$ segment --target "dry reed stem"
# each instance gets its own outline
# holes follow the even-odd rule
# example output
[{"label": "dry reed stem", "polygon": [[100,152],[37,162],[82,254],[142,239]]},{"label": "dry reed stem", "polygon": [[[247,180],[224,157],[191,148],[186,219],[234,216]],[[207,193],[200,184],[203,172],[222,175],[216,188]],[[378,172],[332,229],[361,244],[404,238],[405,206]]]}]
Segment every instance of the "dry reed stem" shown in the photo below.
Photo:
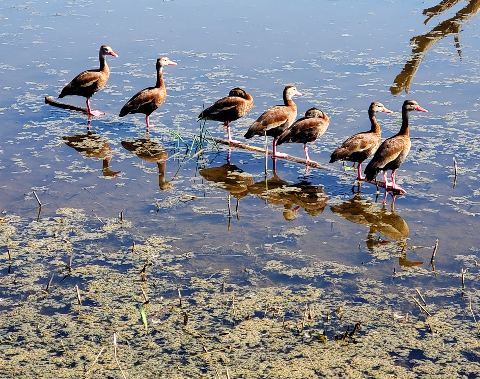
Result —
[{"label": "dry reed stem", "polygon": [[479,332],[480,335],[480,328],[478,324],[475,316],[472,309],[471,304],[471,300],[469,296],[469,309],[471,313],[475,323],[475,326],[477,327],[477,331]]},{"label": "dry reed stem", "polygon": [[437,238],[435,244],[431,259],[431,263],[433,263],[436,253],[438,246],[438,240]]},{"label": "dry reed stem", "polygon": [[105,347],[102,347],[102,348],[98,354],[97,355],[94,361],[91,365],[90,368],[85,375],[86,376],[88,376],[93,367],[96,363],[98,360],[98,359],[102,353],[104,351]]},{"label": "dry reed stem", "polygon": [[415,301],[422,311],[424,311],[427,315],[431,317],[431,314],[427,311],[425,307],[423,307],[417,299],[413,296],[412,297],[414,301]]},{"label": "dry reed stem", "polygon": [[40,201],[38,196],[37,195],[35,191],[33,191],[33,193],[38,203],[39,207],[42,207],[42,205]]},{"label": "dry reed stem", "polygon": [[114,332],[113,336],[114,350],[114,354],[115,360],[121,372],[124,379],[127,379],[123,370],[122,369],[118,360],[117,353],[117,343],[116,332]]},{"label": "dry reed stem", "polygon": [[143,287],[141,286],[140,286],[142,294],[144,299],[144,303],[146,304],[149,303],[149,299]]},{"label": "dry reed stem", "polygon": [[425,306],[427,306],[427,304],[420,292],[416,287],[415,290],[420,297]]},{"label": "dry reed stem", "polygon": [[80,305],[81,307],[82,304],[79,290],[78,285],[75,286],[77,297],[78,305]]},{"label": "dry reed stem", "polygon": [[453,190],[456,186],[457,178],[457,163],[455,157],[453,157],[454,167],[454,177]]}]

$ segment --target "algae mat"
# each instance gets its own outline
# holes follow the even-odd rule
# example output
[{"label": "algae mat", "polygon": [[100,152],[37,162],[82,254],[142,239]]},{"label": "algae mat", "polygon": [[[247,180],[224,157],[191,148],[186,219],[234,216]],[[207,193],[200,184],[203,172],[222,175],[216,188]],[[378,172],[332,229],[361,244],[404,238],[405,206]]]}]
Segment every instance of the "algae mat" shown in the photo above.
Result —
[{"label": "algae mat", "polygon": [[[5,215],[0,220],[0,244],[2,251],[0,290],[0,369],[2,378],[296,378],[328,377],[349,378],[432,378],[477,377],[480,372],[480,349],[477,320],[479,293],[467,286],[478,278],[475,256],[466,257],[465,287],[440,287],[422,293],[401,283],[406,276],[423,274],[418,268],[406,270],[389,285],[362,275],[362,268],[345,266],[334,262],[315,262],[294,252],[284,251],[273,259],[259,261],[247,274],[245,269],[226,269],[206,275],[198,268],[195,253],[171,254],[175,239],[157,236],[142,239],[133,235],[125,221],[117,219],[96,220],[75,209],[59,209],[56,217],[31,221]],[[438,272],[443,277],[458,277],[458,273]],[[242,274],[248,275],[248,280],[239,280]]]}]

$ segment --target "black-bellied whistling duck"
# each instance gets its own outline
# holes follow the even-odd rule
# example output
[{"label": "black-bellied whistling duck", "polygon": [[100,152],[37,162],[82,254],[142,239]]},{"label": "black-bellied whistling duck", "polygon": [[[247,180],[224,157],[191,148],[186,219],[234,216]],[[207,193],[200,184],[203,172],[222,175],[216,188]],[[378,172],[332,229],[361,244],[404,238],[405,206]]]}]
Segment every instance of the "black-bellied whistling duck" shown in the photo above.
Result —
[{"label": "black-bellied whistling duck", "polygon": [[[395,135],[385,140],[377,150],[374,156],[365,169],[365,174],[368,181],[374,180],[380,170],[383,174],[386,190],[393,190],[398,191],[403,194],[405,191],[395,183],[395,172],[400,166],[408,154],[411,144],[409,133],[409,112],[414,111],[428,112],[423,108],[415,100],[405,100],[402,107],[402,125],[400,131]],[[391,170],[391,178],[392,182],[388,183],[386,170]]]},{"label": "black-bellied whistling duck", "polygon": [[375,113],[378,112],[393,113],[382,104],[378,102],[372,102],[369,108],[368,113],[371,123],[371,130],[367,132],[362,132],[354,135],[345,140],[331,155],[330,164],[339,160],[344,160],[358,163],[357,168],[357,180],[365,180],[365,178],[361,172],[361,163],[374,154],[381,142],[381,130],[376,118]]},{"label": "black-bellied whistling duck", "polygon": [[233,140],[231,137],[231,133],[229,123],[242,117],[252,109],[254,101],[252,96],[244,91],[243,89],[236,87],[231,90],[228,96],[218,100],[215,103],[204,110],[199,114],[198,118],[202,120],[211,120],[223,122],[227,129],[228,143],[240,143],[240,141]]},{"label": "black-bellied whistling duck", "polygon": [[128,114],[141,113],[145,114],[146,127],[148,131],[150,126],[149,121],[149,115],[159,107],[166,99],[166,90],[163,78],[163,67],[167,65],[177,65],[177,63],[172,61],[167,57],[159,57],[156,62],[157,79],[155,87],[149,87],[142,90],[135,94],[121,109],[119,116],[122,117]]},{"label": "black-bellied whistling duck", "polygon": [[309,142],[313,142],[319,137],[325,133],[329,125],[329,117],[323,112],[316,108],[311,108],[305,112],[305,116],[296,121],[280,135],[277,140],[277,145],[290,142],[297,143],[303,143],[304,145],[305,158],[307,162],[315,163],[316,162],[309,159],[307,143]]},{"label": "black-bellied whistling duck", "polygon": [[101,45],[99,52],[100,69],[86,70],[79,74],[69,83],[64,87],[58,97],[62,98],[69,95],[76,95],[86,97],[86,102],[88,114],[92,116],[99,116],[103,114],[101,111],[91,110],[90,103],[90,98],[99,90],[104,87],[108,80],[109,76],[109,68],[106,61],[106,56],[111,55],[118,58],[118,56],[108,45]]},{"label": "black-bellied whistling duck", "polygon": [[283,95],[284,104],[271,107],[262,114],[250,127],[244,137],[248,139],[256,135],[260,136],[264,135],[274,137],[272,157],[285,157],[289,155],[276,152],[276,145],[278,137],[293,123],[297,115],[297,108],[292,99],[294,95],[301,96],[301,93],[297,91],[296,87],[292,85],[289,85],[284,88]]}]

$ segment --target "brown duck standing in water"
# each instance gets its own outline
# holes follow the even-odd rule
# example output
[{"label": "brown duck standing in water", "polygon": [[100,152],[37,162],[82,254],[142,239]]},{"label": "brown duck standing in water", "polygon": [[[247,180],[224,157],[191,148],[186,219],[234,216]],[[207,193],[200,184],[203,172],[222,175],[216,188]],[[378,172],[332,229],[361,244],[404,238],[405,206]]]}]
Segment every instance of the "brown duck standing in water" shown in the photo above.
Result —
[{"label": "brown duck standing in water", "polygon": [[392,113],[392,111],[384,107],[384,105],[378,102],[372,102],[369,108],[368,113],[371,124],[371,130],[367,132],[358,133],[345,140],[331,155],[330,164],[339,160],[344,160],[353,162],[357,162],[357,180],[365,180],[365,178],[361,172],[361,163],[374,154],[381,142],[381,130],[375,115],[378,112]]},{"label": "brown duck standing in water", "polygon": [[305,158],[308,163],[317,163],[309,159],[307,143],[309,142],[313,142],[319,137],[325,133],[329,125],[329,117],[323,112],[316,108],[311,108],[305,112],[305,116],[296,121],[287,129],[283,132],[277,140],[277,145],[290,142],[297,143],[303,143],[304,145]]},{"label": "brown duck standing in water", "polygon": [[135,94],[121,109],[119,116],[122,117],[128,114],[141,113],[145,114],[146,127],[148,131],[150,126],[149,119],[150,114],[156,110],[166,99],[166,90],[163,78],[163,67],[167,65],[177,65],[177,63],[172,61],[167,57],[159,57],[156,62],[157,79],[155,87],[149,87],[142,90]]},{"label": "brown duck standing in water", "polygon": [[[365,172],[366,180],[371,181],[376,178],[378,172],[383,171],[383,175],[385,184],[385,189],[397,191],[404,195],[404,190],[396,184],[395,177],[395,171],[399,168],[409,152],[411,145],[409,134],[409,112],[414,111],[428,112],[423,108],[415,100],[405,100],[402,107],[402,125],[400,131],[395,135],[385,140],[380,146],[372,159],[366,167]],[[391,184],[387,179],[387,170],[391,170]]]},{"label": "brown duck standing in water", "polygon": [[103,114],[102,112],[90,109],[90,98],[98,91],[104,87],[108,80],[109,76],[109,68],[106,61],[106,56],[111,55],[118,58],[118,55],[107,45],[101,45],[99,52],[100,69],[86,70],[79,74],[69,83],[64,87],[58,97],[62,98],[69,95],[76,95],[86,97],[86,102],[88,114],[92,116],[99,116]]},{"label": "brown duck standing in water", "polygon": [[265,135],[265,137],[270,136],[274,138],[273,143],[273,148],[272,157],[287,157],[287,154],[277,153],[276,149],[277,139],[294,121],[297,115],[297,107],[292,99],[294,95],[301,96],[301,93],[297,91],[296,87],[292,85],[289,85],[284,88],[283,95],[284,104],[274,106],[265,111],[250,127],[244,137],[248,139],[256,135],[260,136]]},{"label": "brown duck standing in water", "polygon": [[227,130],[228,142],[235,144],[240,143],[240,141],[234,140],[231,137],[230,127],[229,123],[242,117],[252,109],[254,101],[252,96],[244,91],[243,89],[236,87],[231,90],[228,96],[218,100],[212,105],[201,112],[198,117],[201,120],[211,120],[223,122]]}]

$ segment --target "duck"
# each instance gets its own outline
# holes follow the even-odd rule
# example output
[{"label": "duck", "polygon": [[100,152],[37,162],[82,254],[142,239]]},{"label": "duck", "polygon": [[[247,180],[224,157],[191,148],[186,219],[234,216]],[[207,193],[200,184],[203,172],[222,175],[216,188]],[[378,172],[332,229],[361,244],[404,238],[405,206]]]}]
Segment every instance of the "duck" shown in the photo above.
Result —
[{"label": "duck", "polygon": [[231,138],[230,122],[234,121],[244,116],[252,109],[254,102],[253,97],[244,90],[238,87],[231,89],[229,95],[216,101],[215,103],[202,111],[198,116],[198,120],[210,120],[223,122],[227,130],[228,140],[229,144],[238,144],[242,142],[235,140]]},{"label": "duck", "polygon": [[381,129],[375,115],[377,112],[392,113],[392,111],[388,109],[380,102],[372,102],[369,107],[368,112],[369,118],[371,123],[371,127],[370,131],[358,133],[348,138],[336,149],[333,152],[329,163],[333,163],[339,160],[342,160],[357,163],[357,180],[364,182],[365,178],[362,174],[361,165],[364,161],[372,156],[378,148],[381,142]]},{"label": "duck", "polygon": [[247,140],[255,136],[260,136],[264,135],[267,142],[267,136],[273,137],[273,146],[272,157],[279,157],[284,158],[288,156],[287,154],[279,153],[276,150],[277,139],[295,120],[297,116],[297,107],[292,99],[295,95],[299,96],[303,95],[292,85],[288,85],[284,88],[283,95],[284,104],[274,106],[265,111],[249,128],[247,132],[244,136]]},{"label": "duck", "polygon": [[282,144],[291,142],[296,143],[303,143],[304,145],[305,158],[308,163],[317,163],[309,158],[307,143],[316,141],[321,136],[325,133],[329,125],[329,117],[322,111],[314,107],[309,109],[305,112],[305,116],[297,120],[278,137],[277,142],[277,146]]},{"label": "duck", "polygon": [[62,90],[58,98],[62,98],[70,95],[74,95],[86,97],[87,113],[91,116],[99,116],[105,113],[96,110],[92,110],[90,104],[90,98],[98,91],[104,87],[108,80],[110,71],[106,59],[107,54],[118,58],[118,55],[114,52],[110,46],[102,45],[99,50],[99,59],[100,65],[99,69],[86,70],[79,74],[66,85]]},{"label": "duck", "polygon": [[122,108],[119,114],[119,117],[123,117],[128,114],[141,113],[145,114],[146,128],[148,132],[150,126],[149,119],[150,114],[154,112],[166,99],[166,90],[163,78],[163,67],[169,65],[176,65],[178,64],[167,57],[159,57],[156,61],[156,68],[157,74],[156,85],[153,87],[149,87],[142,90],[135,94]]},{"label": "duck", "polygon": [[[372,159],[365,168],[365,174],[366,180],[371,181],[376,178],[377,174],[382,170],[385,184],[385,189],[395,191],[403,195],[406,191],[396,184],[395,175],[396,170],[399,168],[409,152],[411,145],[409,134],[409,113],[415,111],[428,112],[414,100],[405,100],[402,107],[402,124],[399,132],[395,135],[387,139],[380,145]],[[391,169],[391,184],[387,179],[387,171]]]}]

